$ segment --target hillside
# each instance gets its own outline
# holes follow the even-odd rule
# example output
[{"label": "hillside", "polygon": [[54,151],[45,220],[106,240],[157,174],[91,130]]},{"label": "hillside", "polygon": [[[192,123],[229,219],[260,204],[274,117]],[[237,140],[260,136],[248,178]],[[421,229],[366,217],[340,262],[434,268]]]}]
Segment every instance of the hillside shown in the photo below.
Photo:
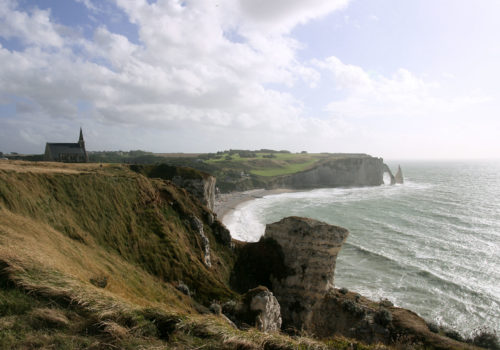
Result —
[{"label": "hillside", "polygon": [[[279,334],[265,334],[252,329],[245,331],[235,329],[222,317],[210,314],[207,308],[214,299],[220,302],[230,299],[238,300],[240,296],[229,288],[229,280],[234,258],[231,247],[221,239],[219,223],[211,220],[209,211],[183,190],[166,181],[149,179],[120,165],[75,165],[0,161],[0,340],[1,348],[23,349],[48,347],[62,349],[86,348],[101,349],[130,348],[196,348],[201,345],[210,349],[263,348],[338,348],[342,340],[331,341],[329,345],[302,338],[293,339]],[[193,216],[199,218],[210,243],[211,267],[206,265],[202,240],[190,222]],[[184,285],[188,287],[190,296],[181,292]]]},{"label": "hillside", "polygon": [[[273,275],[265,275],[281,265],[285,277],[298,271],[285,266],[280,246],[268,241],[253,244],[231,241],[228,231],[197,198],[167,180],[151,178],[141,175],[169,174],[170,168],[136,168],[135,172],[125,165],[34,163],[18,161],[0,161],[0,348],[7,349],[251,349],[384,349],[391,348],[372,341],[379,338],[398,349],[431,349],[472,348],[437,334],[431,333],[424,320],[407,310],[390,307],[394,320],[382,328],[371,319],[384,303],[369,301],[354,293],[332,290],[325,300],[327,307],[335,311],[335,318],[327,314],[321,322],[325,327],[341,327],[339,332],[326,328],[326,337],[319,340],[305,337],[307,332],[292,328],[286,329],[287,334],[275,331],[259,332],[268,321],[252,307],[255,300],[266,311],[278,302],[264,286],[272,287]],[[374,345],[366,345],[341,335],[351,333],[350,319],[356,320],[359,330],[366,330],[366,320],[370,320],[371,331],[378,332],[377,337],[355,336]],[[207,175],[180,168],[176,174],[187,172],[189,178],[203,178]]]}]

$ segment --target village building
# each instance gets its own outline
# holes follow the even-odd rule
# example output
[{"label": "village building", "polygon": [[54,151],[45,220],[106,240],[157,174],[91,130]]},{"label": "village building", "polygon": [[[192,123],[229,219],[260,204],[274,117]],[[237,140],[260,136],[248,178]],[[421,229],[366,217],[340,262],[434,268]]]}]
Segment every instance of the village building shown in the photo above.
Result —
[{"label": "village building", "polygon": [[83,163],[88,162],[88,155],[85,148],[85,144],[82,131],[80,127],[80,134],[79,139],[77,143],[46,143],[44,158],[45,161],[52,161],[74,163]]}]

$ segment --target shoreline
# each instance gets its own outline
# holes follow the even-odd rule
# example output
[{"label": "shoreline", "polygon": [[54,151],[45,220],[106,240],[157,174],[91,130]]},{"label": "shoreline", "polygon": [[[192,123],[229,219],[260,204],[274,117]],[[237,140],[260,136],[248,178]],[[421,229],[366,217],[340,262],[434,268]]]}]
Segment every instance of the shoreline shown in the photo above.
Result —
[{"label": "shoreline", "polygon": [[251,200],[261,198],[265,196],[270,195],[285,193],[297,192],[299,190],[289,189],[274,189],[270,190],[266,189],[254,189],[250,190],[241,192],[234,192],[219,194],[215,197],[214,211],[216,214],[218,219],[223,222],[224,217],[236,209],[241,204]]}]

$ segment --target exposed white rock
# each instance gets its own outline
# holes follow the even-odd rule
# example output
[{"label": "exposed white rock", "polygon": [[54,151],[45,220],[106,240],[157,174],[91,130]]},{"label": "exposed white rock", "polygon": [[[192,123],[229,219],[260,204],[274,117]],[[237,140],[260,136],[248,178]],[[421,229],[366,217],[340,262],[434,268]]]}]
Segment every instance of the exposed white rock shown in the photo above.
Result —
[{"label": "exposed white rock", "polygon": [[395,176],[395,183],[399,184],[403,184],[404,183],[404,179],[402,171],[400,166],[398,166],[398,168],[397,172]]},{"label": "exposed white rock", "polygon": [[212,176],[207,176],[202,179],[187,179],[180,176],[174,176],[171,181],[178,186],[186,189],[190,193],[199,199],[205,206],[211,210],[215,209],[214,208],[215,198],[215,190],[216,178]]},{"label": "exposed white rock", "polygon": [[259,312],[255,321],[255,326],[260,330],[266,332],[279,331],[281,328],[282,320],[281,315],[280,306],[276,298],[273,293],[267,290],[259,293],[252,298],[250,302],[250,310]]},{"label": "exposed white rock", "polygon": [[196,231],[200,238],[204,255],[204,262],[206,266],[211,267],[210,246],[208,237],[206,236],[204,232],[203,223],[200,219],[195,216],[192,216],[190,222],[192,229]]},{"label": "exposed white rock", "polygon": [[299,329],[310,323],[314,305],[324,297],[327,291],[333,287],[335,266],[337,255],[349,233],[346,229],[328,224],[312,219],[296,217],[288,217],[280,221],[266,226],[264,238],[271,238],[278,242],[282,249],[286,267],[290,271],[286,277],[281,279],[272,278],[272,288],[281,306],[282,317],[286,324],[292,325]]}]

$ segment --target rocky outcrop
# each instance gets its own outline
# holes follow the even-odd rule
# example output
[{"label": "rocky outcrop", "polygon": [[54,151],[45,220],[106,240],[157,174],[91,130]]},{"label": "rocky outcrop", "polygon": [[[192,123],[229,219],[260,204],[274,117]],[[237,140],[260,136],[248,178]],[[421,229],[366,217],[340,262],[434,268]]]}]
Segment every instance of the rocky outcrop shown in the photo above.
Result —
[{"label": "rocky outcrop", "polygon": [[215,209],[214,208],[215,198],[215,190],[216,178],[212,176],[207,176],[203,178],[195,179],[186,178],[181,176],[174,176],[171,181],[176,185],[187,190],[187,191],[200,200],[200,202],[206,206],[211,210]]},{"label": "rocky outcrop", "polygon": [[240,328],[246,328],[249,326],[255,327],[260,330],[266,332],[272,332],[281,330],[282,321],[281,317],[280,306],[275,296],[265,287],[259,286],[250,290],[244,294],[241,301],[231,301],[227,302],[222,305],[222,313],[230,319],[235,324]]},{"label": "rocky outcrop", "polygon": [[279,331],[281,328],[282,321],[280,309],[280,305],[273,293],[266,289],[258,292],[250,299],[249,310],[258,314],[255,319],[255,324],[256,328],[264,332]]},{"label": "rocky outcrop", "polygon": [[203,223],[200,219],[193,215],[190,219],[190,225],[193,230],[197,233],[200,239],[201,243],[202,251],[203,249],[204,262],[207,267],[211,267],[210,246],[209,240],[207,236],[206,236],[204,232]]},{"label": "rocky outcrop", "polygon": [[240,289],[246,286],[262,284],[270,287],[280,305],[284,330],[294,333],[303,330],[316,337],[327,338],[335,334],[357,339],[367,343],[377,343],[394,344],[400,342],[438,349],[454,349],[469,348],[466,344],[460,343],[442,335],[433,333],[423,319],[411,311],[396,307],[388,300],[375,302],[343,288],[338,290],[333,287],[336,257],[349,233],[346,229],[310,219],[297,217],[290,217],[266,226],[265,236],[258,242],[245,244],[237,249],[239,257],[234,267],[240,277],[234,288]]},{"label": "rocky outcrop", "polygon": [[288,326],[292,326],[298,329],[307,328],[311,323],[312,313],[317,303],[322,300],[327,291],[333,288],[335,266],[337,255],[348,235],[348,231],[343,228],[327,224],[313,219],[294,217],[289,217],[275,223],[266,226],[264,239],[274,239],[281,247],[284,257],[284,263],[288,272],[286,276],[281,278],[275,276],[271,276],[272,289],[281,305],[283,321]]},{"label": "rocky outcrop", "polygon": [[159,164],[157,165],[131,165],[130,169],[136,172],[151,178],[158,178],[171,181],[177,186],[183,188],[211,210],[214,210],[215,194],[215,190],[216,178],[204,172],[191,168],[179,166],[174,166],[166,164]]},{"label": "rocky outcrop", "polygon": [[392,172],[388,166],[384,163],[384,174],[386,171],[389,175],[390,179],[390,185],[392,185],[396,184],[396,181],[394,176]]},{"label": "rocky outcrop", "polygon": [[395,183],[398,184],[402,184],[404,183],[404,179],[402,171],[400,166],[398,166],[398,169],[396,175],[394,176],[395,178]]}]

